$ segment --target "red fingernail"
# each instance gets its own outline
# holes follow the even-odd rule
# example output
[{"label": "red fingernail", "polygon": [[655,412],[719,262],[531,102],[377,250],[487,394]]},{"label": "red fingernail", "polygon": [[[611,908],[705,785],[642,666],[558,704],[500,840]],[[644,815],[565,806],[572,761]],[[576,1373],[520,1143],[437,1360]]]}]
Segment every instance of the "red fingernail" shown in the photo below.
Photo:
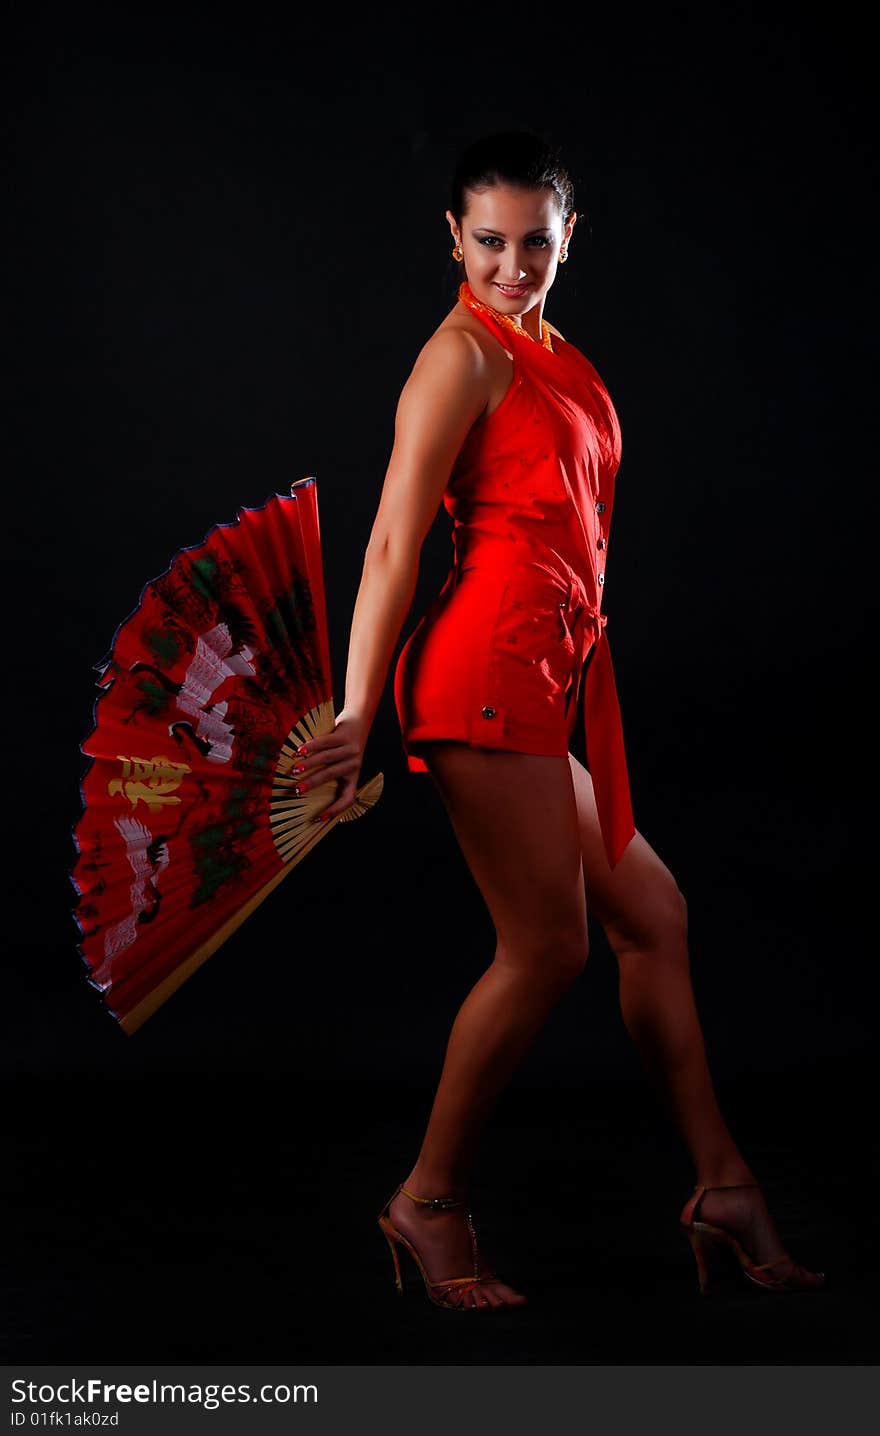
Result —
[{"label": "red fingernail", "polygon": [[306,745],[301,745],[297,750],[298,755],[302,756],[306,756],[308,752],[308,749]]}]

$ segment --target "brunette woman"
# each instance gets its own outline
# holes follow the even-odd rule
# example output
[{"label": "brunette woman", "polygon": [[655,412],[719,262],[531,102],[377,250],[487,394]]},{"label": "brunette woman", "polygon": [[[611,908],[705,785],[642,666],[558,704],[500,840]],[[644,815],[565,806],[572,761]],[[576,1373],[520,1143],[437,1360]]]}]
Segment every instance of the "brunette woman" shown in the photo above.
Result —
[{"label": "brunette woman", "polygon": [[[751,1167],[737,1146],[716,1100],[691,984],[685,902],[674,876],[633,822],[621,720],[602,605],[621,432],[609,394],[590,361],[543,316],[559,265],[572,259],[576,234],[572,183],[556,148],[529,131],[487,136],[469,148],[457,164],[447,216],[461,275],[458,301],[422,348],[398,401],[393,449],[367,549],[352,622],[344,703],[333,732],[309,743],[302,771],[338,780],[338,795],[325,811],[338,814],[354,800],[367,737],[384,690],[391,658],[413,598],[422,543],[442,501],[453,520],[453,562],[448,579],[403,646],[394,674],[395,701],[409,770],[431,775],[496,928],[495,954],[456,1014],[426,1131],[415,1161],[378,1214],[400,1288],[399,1250],[415,1261],[434,1303],[456,1311],[520,1307],[527,1298],[492,1270],[480,1252],[467,1202],[478,1137],[497,1099],[549,1014],[581,972],[588,955],[587,905],[601,924],[618,961],[623,1020],[694,1162],[696,1185],[680,1216],[696,1257],[702,1290],[709,1244],[728,1245],[749,1279],[774,1291],[820,1289],[825,1276],[807,1271],[787,1255]],[[588,768],[568,750],[582,711]]]}]

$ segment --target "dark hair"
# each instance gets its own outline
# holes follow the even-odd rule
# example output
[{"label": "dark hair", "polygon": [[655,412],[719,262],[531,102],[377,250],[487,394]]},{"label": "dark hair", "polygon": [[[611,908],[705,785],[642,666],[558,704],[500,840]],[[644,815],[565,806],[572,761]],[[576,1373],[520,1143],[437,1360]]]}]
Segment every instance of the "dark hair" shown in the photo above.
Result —
[{"label": "dark hair", "polygon": [[559,147],[534,131],[510,130],[487,135],[470,144],[460,157],[453,175],[449,208],[459,225],[466,210],[466,193],[493,187],[501,183],[532,189],[551,188],[556,196],[564,222],[574,208],[573,182],[562,161]]}]

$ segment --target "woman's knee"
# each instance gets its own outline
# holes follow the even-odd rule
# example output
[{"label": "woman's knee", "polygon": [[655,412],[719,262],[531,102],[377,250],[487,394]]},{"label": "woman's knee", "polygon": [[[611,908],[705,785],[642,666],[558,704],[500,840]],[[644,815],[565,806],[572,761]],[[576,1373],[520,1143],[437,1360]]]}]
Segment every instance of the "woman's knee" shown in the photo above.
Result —
[{"label": "woman's knee", "polygon": [[603,925],[610,944],[617,955],[630,951],[661,951],[680,954],[686,962],[688,953],[688,911],[686,899],[672,874],[668,872],[664,879],[653,886],[648,900],[631,909],[625,908],[614,913]]},{"label": "woman's knee", "polygon": [[563,990],[572,984],[583,970],[589,955],[589,938],[587,928],[578,923],[530,935],[520,931],[515,936],[498,939],[495,957],[497,963],[534,983],[536,987]]}]

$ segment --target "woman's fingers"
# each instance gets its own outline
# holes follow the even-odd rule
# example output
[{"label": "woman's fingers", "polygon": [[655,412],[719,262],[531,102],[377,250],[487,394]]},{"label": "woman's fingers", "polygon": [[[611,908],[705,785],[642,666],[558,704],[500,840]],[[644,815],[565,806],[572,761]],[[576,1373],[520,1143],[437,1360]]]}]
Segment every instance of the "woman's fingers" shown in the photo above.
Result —
[{"label": "woman's fingers", "polygon": [[354,802],[359,775],[362,764],[365,739],[364,725],[353,716],[343,717],[339,715],[333,732],[324,734],[301,745],[290,775],[303,791],[308,792],[328,782],[335,782],[337,791],[332,802],[315,816],[313,821],[326,821],[342,812]]},{"label": "woman's fingers", "polygon": [[347,759],[353,762],[358,756],[357,746],[350,740],[343,736],[327,735],[324,739],[310,741],[305,746],[306,752],[298,755],[291,771],[293,776],[307,780],[310,776],[332,763],[336,764]]},{"label": "woman's fingers", "polygon": [[356,797],[356,778],[346,780],[341,786],[341,790],[334,801],[313,818],[314,822],[325,822],[351,806]]},{"label": "woman's fingers", "polygon": [[[299,792],[308,793],[328,783],[335,783],[336,791],[330,804],[313,817],[312,822],[327,821],[350,806],[356,796],[356,788],[362,760],[362,756],[358,751],[346,756],[346,751],[352,745],[338,744],[332,748],[329,744],[322,749],[315,751],[310,743],[309,762],[306,773],[294,775]],[[302,758],[302,766],[306,766],[306,759]]]},{"label": "woman's fingers", "polygon": [[337,762],[319,770],[315,769],[309,777],[297,776],[295,780],[299,793],[305,793],[310,792],[328,782],[334,780],[338,781],[349,778],[352,774],[356,774],[360,766],[356,759]]}]

